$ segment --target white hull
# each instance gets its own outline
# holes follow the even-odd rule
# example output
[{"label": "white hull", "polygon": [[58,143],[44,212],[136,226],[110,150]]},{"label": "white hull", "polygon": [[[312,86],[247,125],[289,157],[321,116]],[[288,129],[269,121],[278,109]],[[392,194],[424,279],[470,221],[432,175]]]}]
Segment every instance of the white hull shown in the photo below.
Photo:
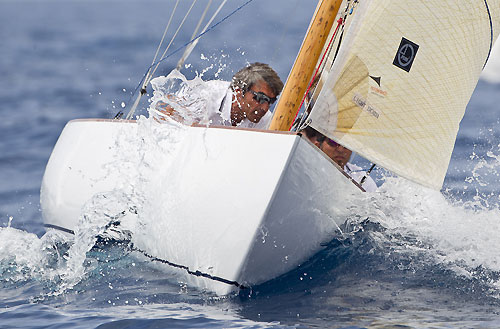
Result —
[{"label": "white hull", "polygon": [[[306,260],[321,248],[321,243],[329,241],[337,227],[345,221],[351,199],[363,191],[308,141],[295,134],[256,131],[226,128],[189,127],[179,145],[175,165],[156,172],[159,178],[171,175],[172,185],[163,187],[170,200],[167,207],[155,223],[157,237],[140,240],[135,244],[150,254],[176,264],[247,286],[262,283],[287,272]],[[133,121],[89,120],[76,120],[68,123],[61,135],[49,160],[42,183],[41,204],[45,223],[74,231],[79,224],[82,206],[97,193],[124,188],[118,173],[109,170],[109,164],[117,160],[112,151],[121,135],[136,132],[138,124]],[[222,294],[230,293],[234,286],[209,279],[187,275],[189,283]]]}]

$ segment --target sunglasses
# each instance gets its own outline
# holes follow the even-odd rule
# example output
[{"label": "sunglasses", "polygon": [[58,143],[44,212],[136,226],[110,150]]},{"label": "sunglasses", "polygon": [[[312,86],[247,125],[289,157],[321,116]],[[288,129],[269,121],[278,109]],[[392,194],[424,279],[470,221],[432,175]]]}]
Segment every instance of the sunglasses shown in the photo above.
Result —
[{"label": "sunglasses", "polygon": [[325,140],[327,144],[333,147],[335,147],[339,146],[339,144],[333,140],[328,138],[325,139],[327,140]]},{"label": "sunglasses", "polygon": [[248,90],[253,94],[253,99],[258,102],[258,103],[263,104],[267,102],[270,106],[272,104],[276,101],[276,97],[271,98],[264,93],[262,92],[257,92],[252,90]]},{"label": "sunglasses", "polygon": [[333,140],[325,137],[326,136],[321,136],[317,138],[317,139],[320,143],[325,142],[330,146],[333,147],[337,147],[341,144],[339,144]]}]

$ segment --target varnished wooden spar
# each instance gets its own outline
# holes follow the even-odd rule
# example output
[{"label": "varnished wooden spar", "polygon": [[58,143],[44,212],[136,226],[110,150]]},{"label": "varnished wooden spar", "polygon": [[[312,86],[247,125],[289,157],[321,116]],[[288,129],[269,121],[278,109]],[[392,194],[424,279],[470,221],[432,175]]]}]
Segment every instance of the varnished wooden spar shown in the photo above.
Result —
[{"label": "varnished wooden spar", "polygon": [[333,25],[342,0],[324,0],[319,2],[312,21],[307,32],[298,55],[285,85],[270,126],[270,130],[277,130],[288,131],[298,111],[300,103],[307,89],[308,84],[311,78],[328,36],[329,32]]}]

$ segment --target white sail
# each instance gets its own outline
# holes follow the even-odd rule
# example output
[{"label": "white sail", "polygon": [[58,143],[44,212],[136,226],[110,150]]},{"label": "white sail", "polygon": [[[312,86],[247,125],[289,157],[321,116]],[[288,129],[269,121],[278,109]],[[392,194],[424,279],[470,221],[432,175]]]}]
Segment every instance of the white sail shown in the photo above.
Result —
[{"label": "white sail", "polygon": [[339,53],[311,114],[312,127],[381,166],[411,180],[436,189],[440,189],[446,173],[461,119],[500,28],[500,0],[457,1],[453,0],[426,1],[404,0],[369,0],[360,2],[357,14],[346,34]]}]

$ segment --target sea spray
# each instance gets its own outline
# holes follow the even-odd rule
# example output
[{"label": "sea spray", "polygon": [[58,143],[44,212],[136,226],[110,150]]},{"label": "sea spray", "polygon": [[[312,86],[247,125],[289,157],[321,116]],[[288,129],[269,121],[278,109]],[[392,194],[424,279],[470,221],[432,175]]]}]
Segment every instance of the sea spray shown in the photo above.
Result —
[{"label": "sea spray", "polygon": [[[9,228],[1,228],[0,251],[4,257],[1,261],[2,278],[14,281],[18,281],[36,277],[56,284],[47,295],[55,296],[66,293],[88,277],[99,263],[88,259],[88,255],[100,237],[106,236],[114,238],[126,238],[152,255],[161,255],[164,244],[158,249],[158,242],[165,240],[165,234],[170,229],[163,219],[169,215],[169,209],[176,206],[176,189],[182,185],[181,179],[176,174],[177,170],[175,161],[181,142],[185,138],[186,126],[167,117],[158,116],[155,107],[158,100],[165,99],[171,89],[158,88],[154,93],[151,104],[149,117],[140,116],[132,129],[120,129],[115,143],[109,150],[112,160],[103,165],[104,172],[103,177],[97,177],[96,181],[113,178],[114,188],[108,191],[101,191],[90,198],[83,206],[72,238],[61,232],[50,230],[40,239],[35,235]],[[189,118],[193,112],[186,108],[185,118]],[[183,76],[177,73],[176,78]],[[63,248],[58,248],[63,243]]]},{"label": "sea spray", "polygon": [[[500,209],[500,192],[495,188],[496,182],[498,182],[500,175],[500,144],[495,145],[490,145],[488,150],[485,150],[485,154],[479,154],[474,151],[470,157],[470,161],[473,167],[470,176],[466,177],[464,189],[468,190],[472,190],[474,194],[471,200],[467,200],[463,201],[463,204],[470,209],[478,209],[478,210],[495,208]],[[490,143],[493,138],[495,137],[489,136]],[[461,202],[463,200],[456,200],[457,202]]]},{"label": "sea spray", "polygon": [[60,282],[60,277],[64,270],[66,262],[66,253],[68,246],[68,239],[63,233],[51,230],[40,238],[34,234],[13,228],[9,227],[0,229],[0,281],[15,283],[20,283],[34,279],[43,281],[56,283]]},{"label": "sea spray", "polygon": [[[183,126],[169,119],[160,122],[152,117],[148,118],[142,116],[137,121],[137,129],[124,131],[117,140],[113,149],[114,155],[113,160],[105,165],[109,174],[114,173],[117,178],[114,189],[96,194],[84,205],[75,233],[74,243],[69,250],[68,271],[63,277],[62,291],[70,289],[82,279],[91,268],[85,268],[86,254],[92,249],[98,237],[104,235],[111,228],[120,234],[125,231],[130,232],[134,241],[144,241],[141,236],[148,236],[156,241],[154,237],[149,236],[151,223],[147,215],[150,200],[156,194],[165,194],[164,187],[155,184],[173,160],[176,145],[183,129]],[[153,192],[149,193],[153,185]]]},{"label": "sea spray", "polygon": [[192,80],[187,80],[178,70],[174,70],[167,76],[158,77],[152,80],[151,84],[154,90],[153,96],[150,100],[151,104],[149,111],[151,116],[166,120],[161,116],[165,116],[166,107],[170,107],[174,109],[176,118],[187,125],[191,125],[195,122],[199,122],[204,116],[206,104],[205,100],[210,92],[204,88],[205,83],[200,77],[196,77]]},{"label": "sea spray", "polygon": [[[210,122],[208,117],[210,113],[215,113],[219,110],[221,102],[220,94],[214,91],[223,88],[227,88],[227,82],[216,80],[204,81],[198,76],[189,80],[177,70],[174,70],[166,76],[161,76],[152,80],[151,84],[154,90],[153,96],[150,100],[150,105],[149,110],[150,116],[155,117],[157,121],[165,119],[170,108],[176,111],[171,115],[177,120],[189,126],[195,123],[208,126]],[[227,117],[223,117],[224,120],[231,120]]]},{"label": "sea spray", "polygon": [[[352,229],[343,231],[354,238],[359,230],[365,230],[372,242],[371,251],[383,257],[400,263],[398,267],[405,270],[418,271],[427,266],[439,266],[452,271],[459,277],[467,279],[478,279],[478,273],[482,273],[480,279],[486,278],[486,283],[498,293],[500,268],[500,255],[495,251],[500,250],[500,240],[497,233],[500,229],[500,209],[486,207],[471,209],[467,204],[456,202],[446,198],[441,192],[429,189],[401,178],[387,176],[385,184],[381,186],[377,192],[365,195],[365,200],[360,200],[353,205],[356,215],[349,219],[346,226]],[[376,223],[379,228],[371,230],[366,223]]]},{"label": "sea spray", "polygon": [[87,257],[87,252],[89,252],[95,244],[99,236],[103,235],[110,225],[115,223],[119,224],[120,219],[125,215],[128,210],[122,201],[127,199],[125,195],[117,191],[110,192],[96,195],[88,202],[84,206],[80,220],[74,232],[75,233],[74,242],[68,252],[67,270],[62,276],[62,281],[59,291],[62,292],[72,288],[84,278],[88,269],[85,266],[85,261]]}]

